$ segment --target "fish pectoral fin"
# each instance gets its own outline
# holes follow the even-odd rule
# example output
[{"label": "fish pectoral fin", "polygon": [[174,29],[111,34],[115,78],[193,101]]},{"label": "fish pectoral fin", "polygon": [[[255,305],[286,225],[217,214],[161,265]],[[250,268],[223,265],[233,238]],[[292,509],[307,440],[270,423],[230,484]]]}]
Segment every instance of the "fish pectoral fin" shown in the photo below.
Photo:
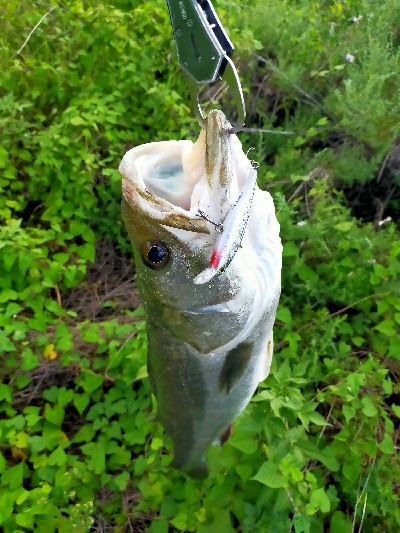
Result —
[{"label": "fish pectoral fin", "polygon": [[220,436],[219,438],[220,444],[221,446],[226,443],[229,439],[232,433],[233,429],[233,425],[231,422],[228,426]]},{"label": "fish pectoral fin", "polygon": [[243,375],[251,357],[253,351],[254,343],[252,342],[243,342],[228,352],[222,369],[219,378],[219,389],[221,392],[225,390],[228,395],[235,384]]}]

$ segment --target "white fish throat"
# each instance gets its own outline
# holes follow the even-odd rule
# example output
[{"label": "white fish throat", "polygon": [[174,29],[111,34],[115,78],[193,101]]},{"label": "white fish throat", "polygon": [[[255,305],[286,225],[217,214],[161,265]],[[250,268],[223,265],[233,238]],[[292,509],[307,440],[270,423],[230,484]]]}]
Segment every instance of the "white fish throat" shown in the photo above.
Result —
[{"label": "white fish throat", "polygon": [[122,213],[132,244],[136,265],[138,289],[147,315],[148,347],[148,369],[152,390],[157,399],[159,418],[174,442],[174,465],[195,476],[205,476],[207,472],[204,456],[209,446],[218,439],[223,442],[229,437],[231,424],[246,406],[258,385],[269,373],[273,349],[272,330],[280,292],[282,249],[272,196],[256,187],[256,173],[222,112],[213,110],[206,119],[206,131],[202,131],[196,143],[189,141],[171,141],[141,145],[127,152],[120,165],[123,193]]}]

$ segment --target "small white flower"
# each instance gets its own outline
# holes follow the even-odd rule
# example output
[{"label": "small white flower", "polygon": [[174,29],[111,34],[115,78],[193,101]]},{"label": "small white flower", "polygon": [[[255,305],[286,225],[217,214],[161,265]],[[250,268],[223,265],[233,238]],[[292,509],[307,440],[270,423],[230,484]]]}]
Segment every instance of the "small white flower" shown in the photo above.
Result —
[{"label": "small white flower", "polygon": [[306,225],[306,221],[301,221],[297,223],[298,226],[302,226]]},{"label": "small white flower", "polygon": [[372,263],[376,263],[376,260],[374,259],[369,259],[371,260],[367,260],[367,263],[374,264]]},{"label": "small white flower", "polygon": [[362,20],[364,18],[360,15],[358,16],[354,16],[352,20],[354,22],[358,22]]},{"label": "small white flower", "polygon": [[349,52],[346,56],[346,61],[347,61],[351,63],[353,63],[355,59],[355,57],[351,54]]},{"label": "small white flower", "polygon": [[386,223],[392,221],[392,219],[389,215],[387,218],[378,222],[378,226],[381,226]]}]

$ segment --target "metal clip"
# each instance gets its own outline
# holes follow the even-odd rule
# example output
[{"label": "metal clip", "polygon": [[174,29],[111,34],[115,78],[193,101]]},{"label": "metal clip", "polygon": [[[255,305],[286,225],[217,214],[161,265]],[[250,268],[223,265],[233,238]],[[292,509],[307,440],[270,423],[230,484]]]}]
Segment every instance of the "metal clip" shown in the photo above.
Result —
[{"label": "metal clip", "polygon": [[239,131],[243,127],[245,118],[245,108],[243,94],[239,78],[235,67],[231,59],[234,49],[219,20],[210,0],[167,0],[176,43],[179,63],[187,75],[192,106],[200,125],[205,128],[204,118],[199,101],[199,85],[214,82],[220,76],[230,87],[233,93],[238,112],[238,118],[233,132]]}]

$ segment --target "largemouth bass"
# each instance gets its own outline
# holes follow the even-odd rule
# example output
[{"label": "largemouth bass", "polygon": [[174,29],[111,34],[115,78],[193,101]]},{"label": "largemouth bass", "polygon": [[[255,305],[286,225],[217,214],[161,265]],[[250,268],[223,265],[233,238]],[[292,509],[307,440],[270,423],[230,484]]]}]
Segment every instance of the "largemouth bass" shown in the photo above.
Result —
[{"label": "largemouth bass", "polygon": [[269,373],[273,347],[272,330],[280,292],[282,246],[273,202],[269,193],[258,189],[253,169],[229,123],[221,111],[211,111],[206,120],[206,130],[202,130],[196,144],[186,140],[152,143],[139,146],[127,152],[120,165],[123,192],[122,215],[131,240],[136,264],[138,289],[147,315],[148,349],[148,372],[153,393],[156,397],[159,419],[174,443],[174,465],[194,476],[205,476],[207,472],[204,456],[209,446],[218,439],[222,442],[228,438],[232,422],[248,404],[258,385]]}]

